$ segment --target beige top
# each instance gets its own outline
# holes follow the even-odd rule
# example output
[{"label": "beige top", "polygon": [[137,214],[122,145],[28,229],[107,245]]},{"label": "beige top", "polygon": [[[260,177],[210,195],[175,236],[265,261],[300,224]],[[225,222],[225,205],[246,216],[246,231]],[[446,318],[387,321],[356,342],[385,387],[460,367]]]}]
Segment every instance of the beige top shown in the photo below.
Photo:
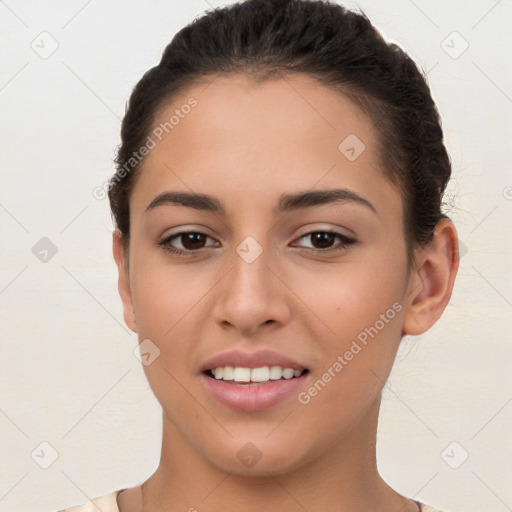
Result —
[{"label": "beige top", "polygon": [[[57,512],[98,512],[99,509],[103,512],[120,512],[117,502],[118,494],[123,490],[114,491],[101,497],[96,498],[83,505],[64,509]],[[421,508],[421,512],[443,512],[435,508],[424,504],[418,503]]]}]

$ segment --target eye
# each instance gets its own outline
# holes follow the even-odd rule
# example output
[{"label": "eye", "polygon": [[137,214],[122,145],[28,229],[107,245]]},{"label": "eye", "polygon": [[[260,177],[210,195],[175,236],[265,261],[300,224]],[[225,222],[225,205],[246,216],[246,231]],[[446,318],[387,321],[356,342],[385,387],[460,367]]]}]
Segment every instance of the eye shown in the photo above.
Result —
[{"label": "eye", "polygon": [[[348,237],[336,231],[313,231],[299,237],[299,240],[306,239],[310,240],[310,246],[305,248],[314,252],[318,252],[322,253],[334,251],[339,251],[346,250],[348,246],[356,242],[356,240]],[[338,244],[333,246],[336,240],[340,241]]]},{"label": "eye", "polygon": [[167,251],[179,254],[192,254],[208,246],[205,244],[208,238],[215,243],[209,245],[212,246],[219,246],[218,242],[216,242],[210,237],[204,233],[192,231],[180,232],[165,238],[158,243],[158,245],[163,247]]},{"label": "eye", "polygon": [[[183,255],[192,255],[199,252],[206,247],[219,247],[220,244],[204,233],[193,231],[174,233],[157,243],[165,250],[172,253]],[[322,253],[346,250],[349,245],[355,243],[355,239],[347,237],[341,233],[334,231],[312,231],[301,236],[299,240],[310,239],[310,246],[300,246],[309,251],[318,253]],[[214,242],[206,245],[207,240]],[[339,242],[333,246],[337,239]]]}]

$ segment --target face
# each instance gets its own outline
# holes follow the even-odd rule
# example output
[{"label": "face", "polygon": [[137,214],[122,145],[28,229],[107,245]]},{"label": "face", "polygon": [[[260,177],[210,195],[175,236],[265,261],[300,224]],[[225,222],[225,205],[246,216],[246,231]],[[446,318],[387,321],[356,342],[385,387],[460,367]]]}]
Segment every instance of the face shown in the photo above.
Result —
[{"label": "face", "polygon": [[[189,88],[159,113],[155,128],[169,120],[178,108],[180,117],[160,140],[156,136],[130,199],[131,226],[128,270],[123,295],[126,322],[160,355],[144,368],[153,391],[163,408],[166,426],[183,445],[221,469],[237,474],[277,474],[297,468],[338,448],[343,442],[373,435],[381,390],[390,371],[401,337],[411,285],[407,262],[400,194],[385,176],[379,159],[375,130],[368,118],[344,97],[301,75],[256,84],[238,74]],[[203,371],[213,366],[230,366],[249,368],[280,366],[305,371],[299,376],[248,385],[246,370],[234,370],[240,381],[216,379]],[[175,193],[208,196],[209,200],[193,201]],[[246,454],[261,457],[252,468],[244,458]],[[265,369],[252,374],[266,379]],[[227,353],[226,359],[211,360]]]}]

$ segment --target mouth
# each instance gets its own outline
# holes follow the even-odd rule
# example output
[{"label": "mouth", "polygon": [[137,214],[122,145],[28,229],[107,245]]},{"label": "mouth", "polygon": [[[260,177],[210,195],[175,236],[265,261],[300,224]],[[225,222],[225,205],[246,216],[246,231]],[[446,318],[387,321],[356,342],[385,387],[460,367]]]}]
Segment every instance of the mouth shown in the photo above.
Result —
[{"label": "mouth", "polygon": [[297,396],[301,389],[306,387],[311,379],[311,372],[305,365],[292,357],[269,349],[262,349],[255,352],[248,352],[240,350],[232,350],[218,354],[203,363],[199,370],[203,388],[207,396],[216,400],[218,404],[238,411],[255,412],[270,408],[286,402]]},{"label": "mouth", "polygon": [[263,366],[255,368],[244,367],[222,366],[205,370],[203,373],[208,377],[212,379],[234,385],[256,386],[276,381],[297,379],[309,373],[308,368],[300,369],[287,368],[277,365],[271,366]]},{"label": "mouth", "polygon": [[295,369],[275,365],[254,368],[230,366],[224,366],[208,369],[201,373],[201,381],[208,396],[216,400],[218,404],[233,410],[253,413],[269,409],[299,396],[300,391],[309,385],[310,373],[308,369]]}]

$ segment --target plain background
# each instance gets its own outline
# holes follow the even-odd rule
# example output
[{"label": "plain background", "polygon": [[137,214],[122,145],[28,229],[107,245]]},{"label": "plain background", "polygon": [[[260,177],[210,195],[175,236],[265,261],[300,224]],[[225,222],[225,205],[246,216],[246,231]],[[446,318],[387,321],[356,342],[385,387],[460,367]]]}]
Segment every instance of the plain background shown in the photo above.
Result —
[{"label": "plain background", "polygon": [[[0,0],[0,171],[1,175],[0,210],[2,261],[0,274],[1,339],[0,380],[0,511],[43,512],[75,505],[111,491],[141,483],[155,470],[160,456],[161,414],[136,356],[137,337],[124,325],[111,249],[112,224],[107,200],[94,198],[93,191],[111,176],[121,121],[130,91],[146,70],[158,63],[161,53],[176,31],[207,9],[228,3],[211,0],[116,2],[112,0],[32,1]],[[418,338],[405,338],[384,394],[378,438],[378,457],[381,474],[399,491],[452,512],[505,512],[512,509],[512,397],[510,320],[512,304],[511,244],[512,180],[510,169],[512,80],[510,68],[512,1],[365,0],[357,3],[386,37],[404,47],[426,73],[442,115],[447,145],[453,162],[453,178],[449,186],[447,211],[456,223],[462,243],[462,260],[451,303],[437,326]]]}]

